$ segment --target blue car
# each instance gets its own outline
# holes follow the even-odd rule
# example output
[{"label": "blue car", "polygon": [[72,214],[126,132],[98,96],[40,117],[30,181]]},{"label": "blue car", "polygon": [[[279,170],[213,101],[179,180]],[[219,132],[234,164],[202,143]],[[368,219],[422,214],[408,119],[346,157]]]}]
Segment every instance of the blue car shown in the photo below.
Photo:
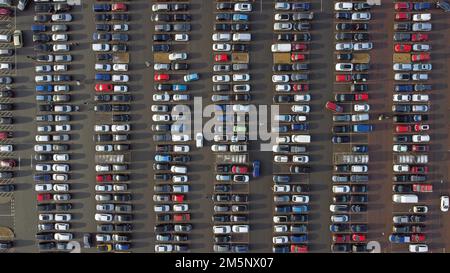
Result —
[{"label": "blue car", "polygon": [[297,11],[309,11],[311,7],[311,4],[309,3],[293,3],[292,6],[292,10]]},{"label": "blue car", "polygon": [[432,8],[432,4],[428,2],[424,2],[422,3],[414,3],[413,9],[417,11],[426,10],[431,9]]},{"label": "blue car", "polygon": [[35,32],[45,32],[47,29],[45,25],[32,25],[31,28],[32,31]]},{"label": "blue car", "polygon": [[34,175],[33,179],[35,182],[46,181],[50,181],[52,178],[50,174],[36,174],[38,175]]},{"label": "blue car", "polygon": [[199,74],[197,73],[190,73],[192,74],[188,74],[184,76],[184,81],[187,82],[195,81],[199,80]]},{"label": "blue car", "polygon": [[253,169],[252,173],[253,177],[259,177],[260,175],[260,161],[258,160],[254,160],[256,161],[253,161],[252,165]]},{"label": "blue car", "polygon": [[372,125],[364,124],[355,124],[357,125],[353,125],[353,132],[367,133],[373,131],[373,127]]},{"label": "blue car", "polygon": [[303,235],[294,235],[290,236],[290,239],[291,243],[302,243],[307,241],[308,239],[307,235],[305,234]]},{"label": "blue car", "polygon": [[398,84],[400,85],[395,85],[395,91],[398,92],[413,92],[413,85],[403,84]]},{"label": "blue car", "polygon": [[403,235],[393,234],[389,236],[389,241],[392,243],[403,243],[410,242],[410,237],[405,235]]},{"label": "blue car", "polygon": [[290,213],[291,211],[291,207],[286,205],[287,206],[275,206],[275,212],[278,213]]},{"label": "blue car", "polygon": [[292,207],[292,212],[295,213],[302,213],[307,212],[309,211],[309,207],[306,205],[295,205],[293,206]]},{"label": "blue car", "polygon": [[275,253],[289,253],[290,251],[289,247],[287,246],[274,246],[272,250],[274,254]]},{"label": "blue car", "polygon": [[111,9],[111,5],[109,4],[94,4],[93,7],[93,11],[96,12],[103,12],[110,11]]},{"label": "blue car", "polygon": [[165,155],[157,154],[154,158],[156,162],[170,162],[172,159],[173,158],[169,155]]},{"label": "blue car", "polygon": [[216,120],[220,122],[233,121],[233,116],[226,115],[222,115],[220,116],[216,116]]},{"label": "blue car", "polygon": [[234,21],[249,21],[249,16],[246,14],[233,14],[232,19]]},{"label": "blue car", "polygon": [[188,86],[183,84],[175,84],[173,85],[172,86],[172,91],[186,91],[188,90]]},{"label": "blue car", "polygon": [[52,99],[52,95],[36,95],[36,101],[42,101],[51,102],[53,98]]},{"label": "blue car", "polygon": [[294,131],[305,131],[309,129],[309,125],[306,123],[301,123],[299,124],[292,124],[291,126],[291,130]]},{"label": "blue car", "polygon": [[53,90],[53,86],[48,84],[44,84],[46,85],[35,85],[37,86],[35,88],[36,92],[52,92]]},{"label": "blue car", "polygon": [[214,107],[214,111],[221,111],[225,112],[227,107],[227,105],[223,105],[215,104]]},{"label": "blue car", "polygon": [[110,74],[98,73],[95,76],[95,80],[102,81],[109,81],[111,80],[111,76]]},{"label": "blue car", "polygon": [[368,151],[368,146],[366,145],[356,145],[352,147],[352,151],[356,153],[367,153]]},{"label": "blue car", "polygon": [[114,249],[117,250],[129,250],[130,248],[130,244],[126,243],[118,243],[114,244]]}]

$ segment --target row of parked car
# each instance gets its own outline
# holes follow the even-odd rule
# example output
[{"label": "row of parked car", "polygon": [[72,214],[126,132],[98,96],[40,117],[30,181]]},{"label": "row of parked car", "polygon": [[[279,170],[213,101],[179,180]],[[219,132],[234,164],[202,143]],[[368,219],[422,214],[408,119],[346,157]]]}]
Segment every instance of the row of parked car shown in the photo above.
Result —
[{"label": "row of parked car", "polygon": [[273,21],[274,43],[270,46],[273,54],[273,72],[272,81],[274,85],[273,102],[280,105],[280,113],[273,117],[272,126],[272,131],[279,134],[273,147],[273,161],[280,169],[283,174],[274,174],[272,187],[274,196],[272,251],[278,253],[303,253],[308,252],[308,218],[310,209],[309,182],[308,178],[310,158],[308,154],[308,143],[311,142],[309,118],[311,96],[309,92],[311,88],[309,84],[309,54],[311,35],[309,31],[312,27],[314,16],[311,3],[307,1],[276,1],[274,5],[274,16]]},{"label": "row of parked car", "polygon": [[352,134],[369,134],[373,129],[370,120],[369,112],[370,108],[368,91],[370,85],[365,82],[369,79],[370,61],[370,51],[373,47],[372,38],[369,34],[372,6],[363,1],[341,2],[336,1],[334,5],[335,25],[335,82],[334,101],[327,102],[326,107],[333,112],[332,142],[337,145],[345,144],[345,152],[334,152],[333,157],[334,166],[332,180],[332,190],[333,196],[330,210],[332,214],[330,229],[332,236],[331,252],[366,252],[366,240],[367,224],[360,220],[367,210],[369,173],[368,169],[369,157],[367,144],[352,144]]},{"label": "row of parked car", "polygon": [[36,238],[39,250],[43,251],[56,250],[70,250],[69,242],[75,238],[71,230],[74,218],[71,212],[73,208],[71,188],[70,142],[73,129],[71,112],[77,111],[79,107],[72,103],[70,92],[73,88],[73,77],[70,73],[71,68],[73,46],[70,35],[70,23],[73,19],[70,6],[66,4],[52,3],[36,3],[34,23],[31,27],[34,50],[36,54],[35,74],[35,96],[38,107],[35,119],[37,124],[37,132],[35,137],[34,156],[34,178],[35,184],[34,188],[37,194],[38,224]]},{"label": "row of parked car", "polygon": [[[154,30],[152,51],[153,51],[154,88],[153,103],[151,108],[153,124],[151,128],[154,134],[153,139],[156,143],[153,168],[154,172],[154,192],[153,199],[154,203],[153,210],[156,214],[155,233],[155,252],[183,252],[189,250],[189,235],[193,227],[191,223],[191,209],[187,199],[190,188],[189,163],[191,159],[189,153],[193,147],[190,143],[192,139],[189,133],[187,125],[182,124],[182,120],[190,117],[179,114],[191,108],[187,104],[191,102],[190,90],[188,82],[198,80],[200,76],[196,73],[191,73],[181,77],[179,73],[189,73],[190,65],[189,52],[180,49],[187,49],[187,45],[190,40],[191,22],[190,5],[185,1],[171,1],[174,3],[163,3],[153,4],[151,19],[154,23]],[[197,148],[203,145],[203,135],[197,135]],[[181,50],[176,52],[173,47],[177,47]],[[176,105],[179,101],[184,105]]]},{"label": "row of parked car", "polygon": [[411,2],[399,1],[394,4],[395,13],[393,59],[394,86],[392,111],[394,115],[393,138],[393,190],[392,200],[395,206],[401,209],[394,209],[401,212],[405,205],[397,205],[405,203],[413,206],[402,214],[397,213],[393,217],[393,230],[389,237],[389,242],[397,244],[404,243],[409,245],[409,252],[428,252],[428,247],[426,243],[425,225],[426,215],[429,211],[429,207],[420,202],[419,197],[422,193],[433,192],[433,185],[428,181],[427,172],[429,174],[428,157],[430,137],[429,133],[428,114],[430,106],[430,96],[428,92],[432,90],[432,86],[427,83],[432,67],[430,54],[432,49],[428,32],[432,31],[432,10],[435,6],[430,2]]},{"label": "row of parked car", "polygon": [[[0,117],[0,194],[5,195],[12,195],[15,189],[14,180],[14,173],[13,171],[17,164],[17,162],[14,157],[14,145],[8,138],[13,138],[13,131],[10,131],[10,124],[14,123],[13,111],[14,105],[13,99],[14,95],[14,91],[12,87],[13,78],[7,75],[12,67],[12,63],[15,50],[11,35],[7,34],[8,35],[0,35],[0,42],[4,48],[0,49],[0,54],[1,58],[9,62],[0,63],[0,68],[2,75],[0,78],[0,98],[2,98],[2,102],[0,105],[0,112],[2,117]],[[9,6],[4,3],[0,3],[0,9],[1,19],[5,21],[13,21],[15,16]],[[14,243],[15,242],[4,239],[0,241],[0,251],[5,251],[13,247]],[[5,23],[0,29],[2,33],[11,31]]]},{"label": "row of parked car", "polygon": [[[94,218],[97,223],[95,238],[97,250],[102,252],[119,251],[127,251],[131,249],[131,238],[133,215],[132,195],[130,191],[131,179],[129,171],[129,154],[131,150],[130,140],[132,131],[131,116],[128,114],[133,97],[130,93],[128,83],[130,82],[129,67],[128,43],[130,39],[128,33],[130,29],[128,9],[129,5],[122,2],[110,2],[98,1],[91,6],[96,20],[95,31],[92,35],[92,49],[96,54],[95,72],[94,99],[94,108],[97,122],[94,127],[94,135],[96,158],[95,169],[96,173],[95,198],[97,202]],[[115,20],[109,20],[108,16],[116,16]],[[112,112],[107,114],[101,112]]]},{"label": "row of parked car", "polygon": [[235,107],[236,111],[239,106],[250,102],[252,98],[250,93],[252,92],[249,51],[251,50],[251,15],[253,8],[252,3],[243,1],[225,2],[216,1],[216,9],[212,49],[214,57],[212,78],[213,86],[211,100],[222,113],[216,116],[216,123],[213,128],[215,135],[211,149],[216,159],[214,190],[212,197],[214,213],[212,217],[214,238],[213,252],[247,252],[249,248],[248,242],[249,228],[249,185],[251,178],[248,162],[248,134],[249,116],[247,112],[238,113],[234,111],[226,111],[226,107]]}]

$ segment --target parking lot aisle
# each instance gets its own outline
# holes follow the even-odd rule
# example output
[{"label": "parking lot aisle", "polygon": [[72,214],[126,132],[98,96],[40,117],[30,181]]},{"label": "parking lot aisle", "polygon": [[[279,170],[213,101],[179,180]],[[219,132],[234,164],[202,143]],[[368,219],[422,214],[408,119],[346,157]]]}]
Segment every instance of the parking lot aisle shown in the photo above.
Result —
[{"label": "parking lot aisle", "polygon": [[392,61],[390,57],[392,53],[393,43],[392,31],[393,21],[393,4],[388,1],[383,1],[381,6],[377,6],[372,9],[372,19],[370,22],[372,40],[374,49],[370,53],[371,62],[370,83],[370,92],[369,90],[371,113],[371,119],[374,125],[374,131],[369,134],[369,159],[370,157],[369,169],[370,175],[367,218],[368,228],[368,241],[377,241],[380,243],[382,252],[389,251],[389,243],[386,239],[392,230],[392,198],[391,194],[392,188],[392,119],[379,121],[377,117],[381,114],[390,114],[392,105],[391,101],[393,86],[393,80],[391,71]]},{"label": "parking lot aisle", "polygon": [[36,202],[36,198],[33,187],[33,183],[30,179],[31,174],[30,163],[30,156],[33,152],[34,134],[35,126],[33,118],[35,113],[35,102],[33,84],[33,79],[34,67],[30,59],[24,57],[27,55],[33,55],[31,36],[29,30],[32,17],[34,12],[29,9],[25,11],[17,11],[15,20],[16,22],[15,29],[22,30],[24,47],[20,49],[15,49],[15,54],[14,56],[16,73],[12,89],[15,93],[14,104],[14,108],[12,115],[14,119],[13,132],[14,157],[18,160],[19,166],[14,171],[15,176],[14,181],[16,188],[13,195],[14,201],[14,233],[15,235],[13,252],[38,252],[34,241],[37,221]]},{"label": "parking lot aisle", "polygon": [[[250,51],[250,65],[252,81],[250,95],[253,97],[251,102],[258,106],[263,105],[269,106],[273,104],[272,97],[272,90],[271,73],[272,61],[270,49],[271,42],[273,41],[273,1],[256,1],[251,3],[253,4],[253,11],[250,16],[251,16],[252,39]],[[271,252],[272,240],[271,234],[273,230],[272,220],[273,208],[272,204],[273,200],[272,186],[273,156],[271,151],[260,151],[260,141],[254,141],[250,146],[250,156],[252,160],[259,160],[261,163],[261,176],[258,178],[251,178],[250,185],[250,212],[249,217],[251,226],[249,239],[250,239],[250,252]],[[267,119],[268,128],[270,128],[270,110]]]},{"label": "parking lot aisle", "polygon": [[312,143],[308,148],[310,152],[312,172],[309,177],[310,183],[310,197],[311,201],[308,227],[309,247],[310,251],[319,253],[330,252],[331,238],[329,228],[330,218],[331,214],[329,209],[329,205],[332,197],[331,190],[332,183],[330,179],[332,175],[332,147],[331,138],[332,116],[329,111],[324,111],[324,106],[328,100],[333,99],[332,89],[334,66],[334,60],[333,9],[334,5],[333,1],[313,1],[313,6],[314,18],[311,32],[312,40],[310,44],[311,87],[312,91],[311,114],[309,115],[311,131]]}]

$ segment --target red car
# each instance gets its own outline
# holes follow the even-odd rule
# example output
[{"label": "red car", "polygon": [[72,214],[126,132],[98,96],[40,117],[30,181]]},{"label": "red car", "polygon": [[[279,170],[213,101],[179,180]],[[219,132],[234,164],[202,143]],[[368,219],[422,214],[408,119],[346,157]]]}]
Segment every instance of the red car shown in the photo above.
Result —
[{"label": "red car", "polygon": [[97,182],[101,182],[112,181],[112,175],[96,175],[96,180]]},{"label": "red car", "polygon": [[429,125],[425,124],[415,124],[414,127],[414,131],[419,132],[424,131],[428,131],[429,129]]},{"label": "red car", "polygon": [[416,33],[417,34],[412,34],[411,38],[412,42],[428,41],[428,34]]},{"label": "red car", "polygon": [[214,59],[215,59],[216,62],[228,62],[229,60],[229,56],[226,54],[216,54]]},{"label": "red car", "polygon": [[416,145],[412,145],[412,151],[415,152],[428,152],[429,150],[429,146],[427,145],[420,145],[414,144]]},{"label": "red car", "polygon": [[432,184],[413,184],[413,188],[412,186],[413,192],[431,192],[433,191],[433,187]]},{"label": "red car", "polygon": [[403,13],[396,13],[395,18],[395,20],[400,21],[406,21],[410,20],[410,15],[407,13],[401,12]]},{"label": "red car", "polygon": [[308,48],[306,44],[296,43],[295,43],[291,45],[291,50],[294,51],[304,51],[308,50]]},{"label": "red car", "polygon": [[329,101],[328,101],[325,106],[328,109],[334,112],[343,112],[343,107],[339,105],[336,104],[336,103]]},{"label": "red car", "polygon": [[411,126],[407,125],[398,125],[395,127],[395,131],[398,133],[411,132]]},{"label": "red car", "polygon": [[127,11],[127,5],[124,3],[116,3],[112,4],[112,11]]},{"label": "red car", "polygon": [[292,86],[292,90],[296,92],[307,91],[309,91],[309,85],[307,84],[293,84]]},{"label": "red car", "polygon": [[429,61],[430,59],[430,54],[428,53],[422,53],[418,54],[413,54],[412,57],[412,61],[414,62],[418,62]]},{"label": "red car", "polygon": [[249,172],[247,171],[249,171],[247,166],[245,166],[233,165],[232,168],[232,173],[235,174],[245,174]]},{"label": "red car", "polygon": [[303,54],[296,53],[292,53],[291,56],[291,61],[304,61],[305,59],[305,55]]},{"label": "red car", "polygon": [[290,252],[293,253],[307,253],[308,251],[308,247],[305,245],[291,245]]},{"label": "red car", "polygon": [[173,219],[173,221],[178,222],[189,221],[190,219],[190,214],[188,213],[182,213],[180,214],[174,214]]},{"label": "red car", "polygon": [[429,167],[427,166],[412,166],[411,169],[411,173],[418,174],[425,174],[429,172]]},{"label": "red car", "polygon": [[411,242],[420,243],[418,242],[423,242],[427,239],[426,238],[425,234],[413,234],[409,237],[411,238]]},{"label": "red car", "polygon": [[367,101],[369,98],[368,93],[358,93],[360,94],[355,94],[355,100],[358,101]]},{"label": "red car", "polygon": [[350,74],[337,74],[336,77],[336,82],[351,82],[352,80],[352,78]]},{"label": "red car", "polygon": [[407,11],[411,11],[413,7],[413,4],[408,2],[399,2],[395,4],[394,8],[398,11],[402,10]]},{"label": "red car", "polygon": [[412,46],[408,44],[395,44],[394,49],[395,52],[400,53],[404,53],[411,52],[412,48]]},{"label": "red car", "polygon": [[334,234],[332,237],[333,242],[340,243],[345,243],[350,241],[350,235],[346,234]]},{"label": "red car", "polygon": [[0,167],[5,168],[12,168],[16,166],[16,161],[13,159],[2,159],[4,160],[0,160]]},{"label": "red car", "polygon": [[184,199],[184,195],[180,194],[173,194],[175,195],[171,195],[171,198],[173,202],[182,202],[186,199]]},{"label": "red car", "polygon": [[366,236],[363,234],[352,234],[351,239],[353,240],[351,241],[358,242],[364,242],[366,240]]},{"label": "red car", "polygon": [[96,84],[95,87],[95,91],[100,92],[109,92],[113,91],[113,85],[111,84]]},{"label": "red car", "polygon": [[52,200],[53,198],[52,194],[48,193],[41,193],[37,195],[37,201],[40,201],[38,202],[43,201]]},{"label": "red car", "polygon": [[7,16],[7,15],[11,15],[11,13],[12,13],[10,9],[4,8],[0,8],[0,15]]},{"label": "red car", "polygon": [[166,81],[170,80],[170,78],[169,74],[155,74],[154,77],[154,81],[160,82],[162,81]]}]

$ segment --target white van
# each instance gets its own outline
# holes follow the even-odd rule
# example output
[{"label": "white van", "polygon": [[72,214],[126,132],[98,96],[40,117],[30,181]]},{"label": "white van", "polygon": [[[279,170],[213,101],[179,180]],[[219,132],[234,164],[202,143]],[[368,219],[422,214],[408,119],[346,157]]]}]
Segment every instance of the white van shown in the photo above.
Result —
[{"label": "white van", "polygon": [[241,42],[247,42],[251,41],[251,34],[247,33],[237,33],[233,34],[233,41],[238,42],[238,41]]},{"label": "white van", "polygon": [[413,194],[394,194],[392,198],[393,202],[398,203],[418,203],[418,196]]},{"label": "white van", "polygon": [[273,44],[271,47],[271,51],[274,52],[290,52],[291,50],[291,44],[289,43],[280,44],[282,43],[278,44]]}]

